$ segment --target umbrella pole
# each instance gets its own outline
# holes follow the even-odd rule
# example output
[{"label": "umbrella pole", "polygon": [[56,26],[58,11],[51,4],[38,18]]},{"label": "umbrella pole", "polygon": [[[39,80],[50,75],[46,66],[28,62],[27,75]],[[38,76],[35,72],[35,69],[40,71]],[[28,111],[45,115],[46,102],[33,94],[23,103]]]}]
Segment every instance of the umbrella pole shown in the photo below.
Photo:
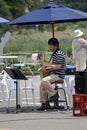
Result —
[{"label": "umbrella pole", "polygon": [[52,37],[54,38],[55,37],[54,34],[54,23],[52,23]]},{"label": "umbrella pole", "polygon": [[[54,23],[52,23],[52,36],[54,39]],[[54,2],[54,0],[50,0],[50,2]]]},{"label": "umbrella pole", "polygon": [[50,0],[50,2],[54,2],[54,0]]}]

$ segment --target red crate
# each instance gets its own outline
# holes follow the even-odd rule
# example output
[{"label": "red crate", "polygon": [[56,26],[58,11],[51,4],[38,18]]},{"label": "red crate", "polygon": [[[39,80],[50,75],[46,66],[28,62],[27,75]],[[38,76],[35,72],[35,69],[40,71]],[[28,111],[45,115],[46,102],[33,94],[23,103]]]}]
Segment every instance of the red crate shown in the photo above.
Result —
[{"label": "red crate", "polygon": [[74,94],[73,97],[73,116],[87,116],[87,94]]},{"label": "red crate", "polygon": [[73,116],[87,116],[87,110],[75,109],[73,109]]},{"label": "red crate", "polygon": [[83,105],[83,109],[86,110],[87,110],[87,102],[84,102]]}]

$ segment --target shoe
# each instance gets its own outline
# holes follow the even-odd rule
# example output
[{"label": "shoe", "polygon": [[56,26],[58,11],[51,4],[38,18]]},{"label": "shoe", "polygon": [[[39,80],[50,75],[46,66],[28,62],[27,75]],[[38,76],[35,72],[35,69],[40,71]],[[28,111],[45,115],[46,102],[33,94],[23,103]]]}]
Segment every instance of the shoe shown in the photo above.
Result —
[{"label": "shoe", "polygon": [[59,97],[58,92],[56,92],[56,94],[49,98],[47,102],[50,102],[57,101]]},{"label": "shoe", "polygon": [[40,107],[36,110],[41,111],[47,110],[46,109],[46,103],[42,103],[41,107]]},{"label": "shoe", "polygon": [[41,111],[43,111],[47,109],[50,109],[50,104],[48,103],[42,103],[41,107],[40,107],[36,110]]},{"label": "shoe", "polygon": [[47,101],[46,104],[46,109],[50,109],[50,105]]}]

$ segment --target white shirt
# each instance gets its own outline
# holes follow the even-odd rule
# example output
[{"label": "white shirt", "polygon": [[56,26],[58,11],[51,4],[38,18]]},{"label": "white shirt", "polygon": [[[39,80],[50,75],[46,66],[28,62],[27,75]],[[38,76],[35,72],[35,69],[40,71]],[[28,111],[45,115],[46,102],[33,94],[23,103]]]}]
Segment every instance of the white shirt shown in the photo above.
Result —
[{"label": "white shirt", "polygon": [[82,71],[86,69],[86,50],[87,44],[87,40],[84,39],[79,37],[80,38],[75,38],[72,43],[72,53],[74,62],[76,67],[76,71]]},{"label": "white shirt", "polygon": [[87,40],[86,40],[82,38],[75,38],[72,43],[72,51],[73,59],[75,59],[77,57],[78,53],[84,53],[85,54],[86,53],[87,41]]}]

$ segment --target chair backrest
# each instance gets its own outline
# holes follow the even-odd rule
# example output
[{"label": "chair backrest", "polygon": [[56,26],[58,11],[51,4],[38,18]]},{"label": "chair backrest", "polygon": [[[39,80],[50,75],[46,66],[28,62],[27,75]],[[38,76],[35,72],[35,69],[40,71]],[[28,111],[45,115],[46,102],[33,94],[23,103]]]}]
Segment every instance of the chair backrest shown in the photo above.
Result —
[{"label": "chair backrest", "polygon": [[7,81],[6,83],[7,78],[7,74],[3,69],[3,75],[1,83],[5,85],[7,85]]},{"label": "chair backrest", "polygon": [[33,88],[33,81],[30,77],[29,80],[29,88]]},{"label": "chair backrest", "polygon": [[9,85],[10,89],[15,89],[16,88],[16,84],[14,83],[15,79],[14,81],[4,70],[4,73],[2,81],[3,85],[4,83],[6,86],[9,81]]},{"label": "chair backrest", "polygon": [[16,89],[16,85],[15,80],[11,79],[10,80],[10,89]]}]

